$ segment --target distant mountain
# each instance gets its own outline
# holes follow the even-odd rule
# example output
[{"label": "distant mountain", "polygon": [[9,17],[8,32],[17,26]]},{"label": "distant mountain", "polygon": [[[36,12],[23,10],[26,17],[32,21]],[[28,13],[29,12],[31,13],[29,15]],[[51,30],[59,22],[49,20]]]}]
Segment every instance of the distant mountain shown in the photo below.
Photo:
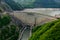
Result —
[{"label": "distant mountain", "polygon": [[35,8],[36,7],[40,7],[49,8],[56,8],[60,7],[60,3],[58,3],[54,0],[36,0],[34,3]]},{"label": "distant mountain", "polygon": [[[6,9],[11,8],[13,10],[23,10],[25,8],[60,8],[60,0],[2,0],[0,1],[4,1],[4,6],[1,7],[6,8],[8,8]],[[5,6],[7,7],[4,7]]]},{"label": "distant mountain", "polygon": [[58,8],[59,7],[60,9],[60,0],[16,0],[18,1],[14,0],[15,1],[19,3],[25,7],[30,8],[31,7],[32,8],[36,7],[39,8],[37,7],[42,8],[40,7],[45,8]]},{"label": "distant mountain", "polygon": [[31,6],[31,8],[35,6],[33,5],[35,1],[36,0],[16,0],[18,1],[14,0],[15,1],[22,5],[22,6],[26,8],[30,8]]},{"label": "distant mountain", "polygon": [[12,11],[12,9],[8,4],[1,0],[0,3],[0,10],[5,11]]},{"label": "distant mountain", "polygon": [[13,10],[22,10],[23,8],[20,4],[12,0],[2,0],[9,5]]}]

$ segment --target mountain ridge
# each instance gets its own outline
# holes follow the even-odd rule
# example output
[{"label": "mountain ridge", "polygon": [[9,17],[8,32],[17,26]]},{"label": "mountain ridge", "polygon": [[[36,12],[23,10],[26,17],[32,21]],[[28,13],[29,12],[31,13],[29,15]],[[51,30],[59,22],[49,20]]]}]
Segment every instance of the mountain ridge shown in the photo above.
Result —
[{"label": "mountain ridge", "polygon": [[[19,3],[25,7],[26,8],[60,8],[60,3],[57,2],[60,2],[60,0],[17,0],[18,3]],[[15,0],[13,0],[15,1],[17,1]]]}]

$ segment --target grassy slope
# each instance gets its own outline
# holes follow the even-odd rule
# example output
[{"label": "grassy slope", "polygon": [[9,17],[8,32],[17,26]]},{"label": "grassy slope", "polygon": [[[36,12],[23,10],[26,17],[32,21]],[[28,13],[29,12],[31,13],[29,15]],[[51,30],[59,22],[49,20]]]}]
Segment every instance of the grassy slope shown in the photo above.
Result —
[{"label": "grassy slope", "polygon": [[[60,20],[55,20],[56,21],[50,22],[50,23],[47,23],[41,26],[40,26],[40,28],[37,28],[37,29],[35,28],[32,35],[32,37],[29,40],[42,40],[43,38],[40,36],[43,35],[48,30],[52,28],[52,26],[56,25],[55,23],[59,22]],[[39,39],[41,37],[42,39]],[[39,27],[39,26],[38,26]]]},{"label": "grassy slope", "polygon": [[54,26],[51,26],[53,27],[48,30],[42,35],[40,37],[38,40],[60,40],[60,22],[57,22],[57,24],[56,22]]}]

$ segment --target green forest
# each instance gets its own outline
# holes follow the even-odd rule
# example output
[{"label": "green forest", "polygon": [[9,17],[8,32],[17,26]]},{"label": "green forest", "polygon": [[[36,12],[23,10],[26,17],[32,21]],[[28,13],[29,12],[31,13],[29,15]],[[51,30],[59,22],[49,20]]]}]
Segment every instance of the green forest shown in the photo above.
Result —
[{"label": "green forest", "polygon": [[60,8],[60,0],[13,0],[16,1],[20,4],[25,8]]},{"label": "green forest", "polygon": [[60,40],[60,19],[56,20],[55,20],[51,22],[46,23],[42,25],[40,25],[36,27],[32,30],[32,36],[28,39],[31,40]]},{"label": "green forest", "polygon": [[19,33],[17,29],[17,26],[13,24],[11,24],[11,17],[9,15],[5,14],[4,15],[0,15],[0,40],[17,40],[18,38]]}]

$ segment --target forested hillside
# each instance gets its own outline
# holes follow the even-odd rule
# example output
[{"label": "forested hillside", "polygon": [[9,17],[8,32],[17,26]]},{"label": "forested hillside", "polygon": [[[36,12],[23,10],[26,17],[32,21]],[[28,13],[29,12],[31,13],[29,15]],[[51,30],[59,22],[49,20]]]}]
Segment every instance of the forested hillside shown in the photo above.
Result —
[{"label": "forested hillside", "polygon": [[12,0],[2,0],[7,4],[14,10],[22,10],[23,9],[22,5],[21,5],[18,3]]},{"label": "forested hillside", "polygon": [[[19,3],[26,8],[58,8],[59,7],[60,9],[60,0],[17,0],[18,3]],[[15,1],[16,1],[16,0],[15,0]]]},{"label": "forested hillside", "polygon": [[[19,35],[19,31],[18,33],[19,29],[18,31],[18,26],[14,25],[16,24],[11,23],[11,17],[6,14],[2,15],[1,13],[0,15],[0,40],[17,40]],[[1,11],[0,10],[0,12],[1,12]]]},{"label": "forested hillside", "polygon": [[7,4],[14,10],[23,10],[25,8],[58,8],[59,7],[60,9],[60,1],[59,0],[55,1],[57,0],[0,0],[3,1]]},{"label": "forested hillside", "polygon": [[42,25],[38,26],[37,27],[33,29],[32,34],[32,36],[28,39],[31,40],[60,40],[60,19],[53,21]]}]

